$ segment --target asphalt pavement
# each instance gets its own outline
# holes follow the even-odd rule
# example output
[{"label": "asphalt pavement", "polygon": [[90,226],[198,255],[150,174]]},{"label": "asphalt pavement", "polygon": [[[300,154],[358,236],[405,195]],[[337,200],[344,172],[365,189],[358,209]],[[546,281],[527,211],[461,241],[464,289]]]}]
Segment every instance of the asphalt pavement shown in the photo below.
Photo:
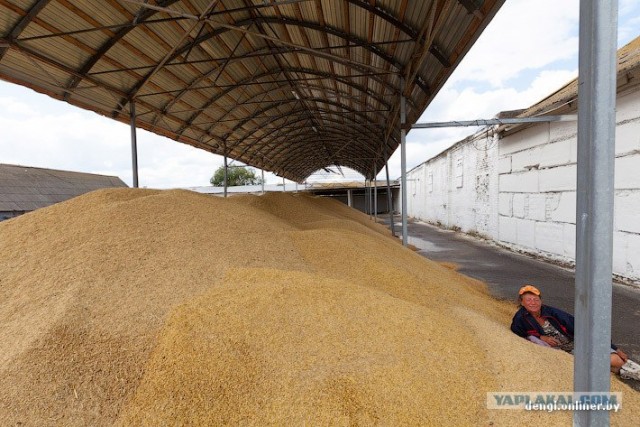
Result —
[{"label": "asphalt pavement", "polygon": [[[497,299],[517,302],[517,293],[522,284],[533,284],[541,290],[544,303],[574,314],[574,272],[570,270],[533,257],[513,252],[486,241],[474,238],[462,233],[446,230],[418,221],[408,221],[408,242],[418,248],[420,254],[433,260],[456,263],[459,272],[487,283],[489,292]],[[640,287],[614,282],[612,302],[612,341],[623,349],[632,359],[640,363],[640,295]],[[625,381],[636,390],[640,391],[640,381]],[[395,220],[396,235],[401,235],[401,224]]]}]

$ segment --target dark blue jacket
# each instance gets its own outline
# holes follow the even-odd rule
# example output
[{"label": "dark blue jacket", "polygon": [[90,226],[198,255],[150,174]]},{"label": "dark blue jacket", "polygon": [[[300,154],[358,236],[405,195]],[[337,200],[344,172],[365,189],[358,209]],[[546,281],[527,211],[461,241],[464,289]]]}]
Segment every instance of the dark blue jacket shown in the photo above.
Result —
[{"label": "dark blue jacket", "polygon": [[[540,324],[534,318],[524,307],[520,307],[512,319],[511,330],[516,334],[524,338],[531,335],[539,338],[544,332]],[[541,309],[541,316],[549,321],[549,323],[572,340],[574,340],[574,316],[559,309],[542,304]],[[613,349],[618,349],[615,345],[611,344]]]}]

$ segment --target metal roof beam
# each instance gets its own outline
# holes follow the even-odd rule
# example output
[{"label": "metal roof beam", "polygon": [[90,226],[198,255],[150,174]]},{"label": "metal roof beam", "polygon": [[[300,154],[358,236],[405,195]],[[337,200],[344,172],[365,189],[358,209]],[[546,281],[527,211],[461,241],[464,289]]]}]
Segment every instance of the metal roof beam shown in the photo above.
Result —
[{"label": "metal roof beam", "polygon": [[[383,98],[376,96],[376,94],[369,91],[365,88],[359,85],[353,83],[349,81],[337,80],[339,82],[355,89],[367,96],[374,99],[388,109],[391,109],[391,105],[387,102]],[[236,108],[240,106],[245,104],[248,100],[261,95],[270,93],[274,91],[273,88],[262,92],[259,92],[252,97],[245,101],[239,101],[234,105],[230,106],[229,110],[224,115],[219,118],[219,120],[224,120],[227,115],[235,111]],[[287,87],[295,89],[295,87],[287,85],[281,85],[274,89],[279,90],[283,88],[283,87]],[[361,102],[354,102],[357,104],[361,104]],[[364,107],[368,107],[365,104]]]},{"label": "metal roof beam", "polygon": [[[140,91],[163,66],[168,61],[173,59],[173,53],[181,47],[181,45],[204,19],[208,14],[217,4],[219,0],[210,0],[204,11],[198,16],[196,21],[183,33],[181,37],[163,57],[161,61],[157,63],[153,70],[137,83],[133,90],[130,93],[130,98],[133,99],[136,93]],[[221,71],[224,69],[224,65]]]},{"label": "metal roof beam", "polygon": [[39,12],[49,4],[51,0],[37,0],[26,14],[22,9],[14,10],[18,13],[23,14],[22,18],[19,21],[4,38],[8,42],[8,46],[0,46],[0,62],[10,46],[9,45],[13,43],[30,23],[37,17]]},{"label": "metal roof beam", "polygon": [[462,121],[434,122],[415,123],[409,127],[412,129],[420,129],[435,128],[454,127],[477,126],[503,125],[548,122],[577,121],[577,115],[553,115],[551,116],[521,117],[507,118],[481,119]]},{"label": "metal roof beam", "polygon": [[[342,145],[337,151],[333,152],[330,157],[335,158],[341,153],[348,144],[356,143],[359,146],[365,147],[371,144],[371,139],[366,139],[354,138],[347,132],[341,132],[340,130],[333,127],[323,127],[323,129],[319,131],[320,134],[324,134],[323,140],[331,142],[345,138],[349,138],[348,142]],[[268,148],[272,156],[278,156],[289,148],[284,144],[280,143],[291,140],[285,136],[287,135],[278,135],[278,136],[264,143],[257,148],[255,143],[246,145],[244,150],[241,154],[243,155],[247,152],[249,147],[255,147],[258,149]],[[308,131],[295,136],[301,136],[310,135],[315,140],[318,140],[317,133]],[[247,161],[253,161],[254,156],[247,158]]]},{"label": "metal roof beam", "polygon": [[[351,138],[346,141],[341,150],[346,147],[347,152],[356,152],[360,157],[366,152],[372,153],[375,157],[376,153],[370,146],[370,141],[364,141],[364,144],[360,143],[361,142]],[[284,155],[294,153],[300,149],[300,147],[295,147],[289,150],[286,145],[282,145],[278,151],[270,153],[273,158],[278,158],[281,154]],[[333,139],[330,140],[326,138],[313,138],[308,141],[315,141],[320,140],[333,141]],[[335,161],[335,155],[331,156],[327,156],[332,160],[330,161]],[[304,142],[308,140],[303,140],[300,142]],[[350,143],[355,142],[355,145]],[[344,139],[340,140],[344,142]]]},{"label": "metal roof beam", "polygon": [[[303,176],[303,173],[297,174],[300,180],[302,180],[315,171],[335,164],[341,164],[354,169],[365,176],[370,172],[370,162],[369,158],[361,157],[357,157],[361,160],[355,161],[353,157],[344,158],[344,161],[339,161],[339,159],[328,159],[328,161],[322,161],[317,158],[310,158],[304,151],[304,147],[297,147],[296,149],[288,153],[290,155],[283,157],[280,168],[284,170],[289,170],[293,172],[297,171],[301,165],[303,170],[311,170],[311,172]],[[290,165],[299,165],[298,168]]]},{"label": "metal roof beam", "polygon": [[[267,83],[280,83],[291,81],[286,79],[280,80],[271,80],[267,82],[252,82],[249,80],[255,80],[255,76],[248,77],[246,83],[238,84],[216,85],[199,86],[191,89],[193,90],[217,88],[226,89],[231,89],[227,91],[229,92],[234,89],[238,89],[244,86],[259,85],[263,85]],[[145,97],[171,94],[180,92],[184,89],[176,89],[172,90],[157,91],[150,93],[137,95],[136,98],[139,99]],[[360,74],[340,75],[339,78],[354,78],[367,77],[369,78],[378,76],[382,74],[371,73],[373,74]],[[314,81],[323,80],[327,77],[316,77],[312,78],[294,78],[293,81]],[[264,74],[261,76],[281,73],[280,68],[272,73]],[[302,70],[311,70],[313,74],[326,73],[315,71],[312,69],[299,69]],[[389,88],[393,87],[390,83],[380,83]],[[298,69],[289,69],[293,71]]]},{"label": "metal roof beam", "polygon": [[[314,48],[287,42],[281,39],[263,34],[243,28],[243,26],[253,23],[276,22],[281,24],[288,25],[308,27],[320,31],[330,33],[348,40],[354,37],[339,32],[339,30],[309,22],[304,22],[283,18],[259,17],[258,18],[237,22],[233,25],[211,19],[205,19],[211,26],[244,33],[263,39],[271,41],[279,45],[283,45],[293,47],[307,51],[314,52]],[[367,69],[381,72],[380,68],[360,62],[354,61],[335,55],[322,52],[318,52],[318,55],[354,67],[361,69]],[[197,16],[181,12],[165,7],[157,6],[149,4],[136,0],[123,0],[127,2],[134,4],[181,17],[197,20]],[[375,49],[371,51],[381,56],[384,61],[389,62],[397,68],[402,66],[392,58]]]},{"label": "metal roof beam", "polygon": [[396,19],[393,14],[382,8],[381,6],[373,4],[365,0],[345,0],[349,3],[357,7],[365,10],[386,21],[409,36],[414,40],[416,40],[418,36],[418,32],[413,28]]},{"label": "metal roof beam", "polygon": [[[268,107],[258,110],[251,115],[247,117],[240,121],[237,125],[233,127],[231,133],[235,132],[247,123],[252,120],[270,110],[277,107],[291,103],[296,103],[300,100],[292,99],[294,100],[284,100],[272,102]],[[358,114],[358,110],[352,110],[348,107],[343,105],[336,102],[329,101],[325,99],[319,98],[311,98],[307,100],[309,101],[332,105],[338,108],[346,110]],[[360,115],[372,124],[375,124],[375,122],[371,121],[366,115],[362,114]],[[228,137],[230,134],[225,135]]]},{"label": "metal roof beam", "polygon": [[313,0],[275,0],[272,2],[268,2],[266,1],[262,4],[252,4],[254,5],[239,8],[229,9],[213,13],[210,15],[213,16],[224,15],[253,10],[264,8],[268,8],[281,6],[289,4],[299,3]]},{"label": "metal roof beam", "polygon": [[[278,69],[257,75],[248,77],[248,78],[240,81],[235,85],[230,86],[215,96],[211,97],[198,111],[185,122],[188,124],[194,123],[198,116],[210,106],[217,102],[219,99],[244,85],[248,84],[264,77],[280,74],[282,70]],[[353,83],[342,79],[342,76],[331,76],[330,74],[306,68],[292,68],[287,71],[303,74],[317,75],[327,79],[334,78],[334,79],[339,78],[342,83],[349,85],[353,85]],[[275,81],[269,81],[265,82],[261,82],[258,84],[265,84],[272,83]],[[286,79],[281,81],[275,80],[277,82],[282,82],[291,83]],[[380,82],[385,88],[389,85],[381,81]],[[143,96],[139,96],[137,98],[139,99]]]},{"label": "metal roof beam", "polygon": [[478,12],[482,5],[483,1],[484,0],[457,0],[470,14],[474,14]]},{"label": "metal roof beam", "polygon": [[[125,27],[112,36],[97,50],[93,56],[89,58],[79,70],[79,74],[81,78],[75,77],[67,87],[72,90],[79,85],[83,78],[86,78],[87,74],[96,63],[106,55],[106,53],[131,31],[135,29],[135,25],[130,27]],[[134,21],[137,25],[157,13],[155,10],[140,10]],[[167,0],[159,2],[164,8],[180,0]]]},{"label": "metal roof beam", "polygon": [[[228,59],[232,61],[241,60],[257,57],[266,57],[278,54],[311,54],[303,50],[284,46],[282,47],[268,47],[264,46],[254,52],[232,57],[213,57],[208,59],[190,60],[181,60],[179,55],[174,58],[174,62],[168,62],[163,66],[169,67],[221,62]],[[123,72],[147,70],[154,68],[156,64],[142,66],[123,68],[117,68],[86,73],[90,75],[114,74]],[[22,38],[18,41],[27,41],[55,36],[70,35],[85,32],[96,31],[96,29],[88,29],[73,32]],[[318,51],[327,50],[334,50],[358,48],[363,46],[363,44],[353,43],[348,44],[329,46],[330,47],[313,48]],[[393,44],[413,43],[413,40],[408,39],[406,40],[390,41],[367,43],[369,45],[379,46]],[[137,25],[145,25],[162,22],[171,21],[180,18],[168,18],[144,22]],[[106,26],[98,29],[112,29],[132,26],[132,24]],[[392,74],[392,72],[386,72],[384,73],[374,73],[360,74],[357,76],[367,76]]]}]

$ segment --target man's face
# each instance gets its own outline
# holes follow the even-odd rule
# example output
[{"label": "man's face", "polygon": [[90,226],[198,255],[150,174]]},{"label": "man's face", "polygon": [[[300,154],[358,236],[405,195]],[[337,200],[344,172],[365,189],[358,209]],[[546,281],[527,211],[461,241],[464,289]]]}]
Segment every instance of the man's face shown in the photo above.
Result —
[{"label": "man's face", "polygon": [[531,293],[525,293],[522,297],[521,304],[528,312],[532,313],[536,313],[540,311],[542,303],[540,297]]}]

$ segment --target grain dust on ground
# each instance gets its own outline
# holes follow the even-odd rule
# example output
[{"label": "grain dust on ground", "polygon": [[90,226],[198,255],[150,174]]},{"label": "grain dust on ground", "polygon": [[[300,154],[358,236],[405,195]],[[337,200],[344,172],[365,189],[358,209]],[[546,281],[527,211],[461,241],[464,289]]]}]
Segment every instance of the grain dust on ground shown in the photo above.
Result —
[{"label": "grain dust on ground", "polygon": [[[486,392],[571,391],[573,357],[562,352],[537,347],[513,335],[507,328],[516,305],[492,300],[482,284],[402,247],[383,227],[362,214],[330,199],[280,193],[220,198],[183,191],[118,189],[97,191],[0,224],[0,419],[7,425],[67,426],[262,425],[568,425],[572,413],[487,410]],[[611,416],[612,425],[640,425],[639,395],[614,377],[611,389],[623,392],[623,410]]]}]

